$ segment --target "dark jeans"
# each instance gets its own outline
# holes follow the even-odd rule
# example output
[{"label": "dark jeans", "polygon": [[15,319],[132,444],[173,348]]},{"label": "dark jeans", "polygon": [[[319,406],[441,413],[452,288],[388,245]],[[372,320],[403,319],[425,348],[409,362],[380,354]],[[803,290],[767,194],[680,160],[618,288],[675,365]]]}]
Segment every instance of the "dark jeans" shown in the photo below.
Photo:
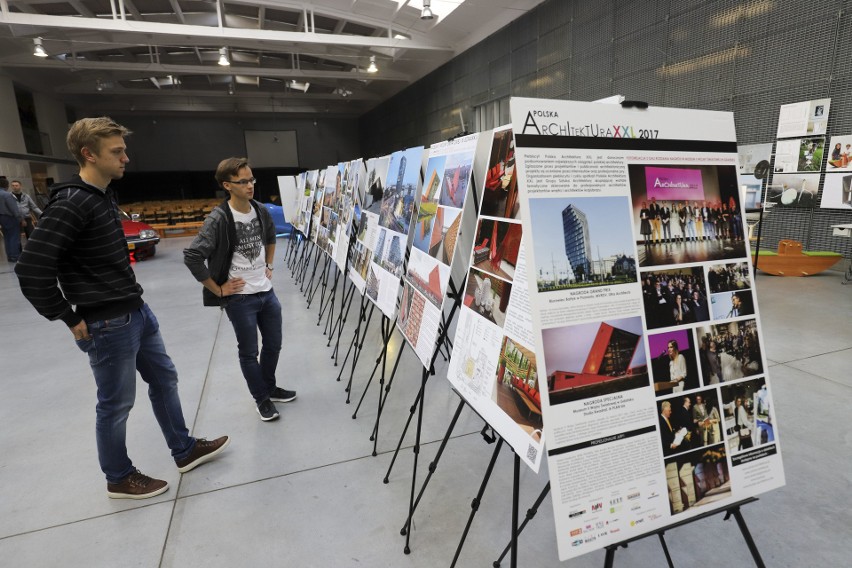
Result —
[{"label": "dark jeans", "polygon": [[97,386],[96,435],[100,465],[109,483],[118,483],[135,469],[126,450],[126,422],[135,401],[137,370],[148,385],[148,395],[159,426],[175,460],[185,459],[194,447],[195,439],[190,436],[184,420],[177,385],[178,380],[175,368],[165,349],[156,318],[146,303],[139,309],[115,319],[86,322],[92,339],[77,341],[78,347],[88,355]]},{"label": "dark jeans", "polygon": [[[282,322],[281,305],[273,290],[265,292],[236,295],[229,298],[225,308],[234,329],[238,344],[239,359],[242,372],[252,396],[257,404],[268,398],[276,385],[275,375],[282,343]],[[262,347],[258,356],[258,329],[262,340]]]},{"label": "dark jeans", "polygon": [[8,261],[13,262],[17,261],[20,254],[21,246],[20,237],[21,227],[18,219],[11,215],[0,214],[0,228],[2,228],[4,239],[4,245],[6,256]]}]

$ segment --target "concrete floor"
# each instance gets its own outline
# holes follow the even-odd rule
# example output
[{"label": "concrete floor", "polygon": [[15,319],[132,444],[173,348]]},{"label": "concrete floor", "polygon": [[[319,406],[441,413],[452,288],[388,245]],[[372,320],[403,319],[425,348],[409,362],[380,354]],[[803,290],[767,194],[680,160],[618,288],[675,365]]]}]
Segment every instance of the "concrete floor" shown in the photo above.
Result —
[{"label": "concrete floor", "polygon": [[[378,456],[373,457],[369,437],[375,420],[377,387],[373,386],[356,420],[351,418],[379,349],[378,325],[374,322],[354,377],[353,403],[348,406],[318,319],[318,296],[310,310],[284,265],[285,243],[279,245],[275,283],[285,314],[285,344],[278,383],[299,390],[296,402],[279,405],[280,421],[261,423],[240,373],[232,328],[223,312],[201,306],[201,289],[181,263],[185,238],[162,242],[156,257],[134,267],[180,374],[184,413],[194,435],[211,437],[229,433],[233,443],[220,458],[183,476],[177,472],[155,423],[142,383],[129,423],[128,446],[135,463],[143,472],[169,480],[171,490],[153,499],[138,502],[108,500],[94,445],[95,387],[88,364],[62,323],[45,321],[23,300],[10,266],[0,259],[0,528],[0,565],[12,567],[224,567],[247,566],[347,567],[448,567],[493,449],[478,434],[484,423],[465,408],[415,517],[409,555],[403,555],[404,538],[398,533],[407,515],[413,456],[411,431],[386,484],[381,483],[420,382],[420,368],[414,353],[406,347],[379,431]],[[852,325],[849,314],[851,287],[841,286],[838,272],[807,278],[756,277],[787,486],[742,509],[767,567],[844,566],[852,555],[849,410],[852,400]],[[489,566],[507,543],[510,531],[512,459],[503,449],[457,566]],[[668,531],[667,541],[676,565],[743,567],[753,565],[736,525],[717,516]],[[444,378],[447,363],[440,359],[427,389],[418,485],[459,402]],[[520,540],[518,566],[558,566],[550,496]],[[615,566],[661,567],[666,564],[658,540],[650,537],[616,553]],[[547,481],[546,466],[539,475],[521,470],[521,510],[525,512]],[[601,550],[567,563],[573,567],[600,567],[605,559]],[[347,348],[355,318],[350,316],[342,342]],[[400,349],[398,332],[392,342],[391,357]]]}]

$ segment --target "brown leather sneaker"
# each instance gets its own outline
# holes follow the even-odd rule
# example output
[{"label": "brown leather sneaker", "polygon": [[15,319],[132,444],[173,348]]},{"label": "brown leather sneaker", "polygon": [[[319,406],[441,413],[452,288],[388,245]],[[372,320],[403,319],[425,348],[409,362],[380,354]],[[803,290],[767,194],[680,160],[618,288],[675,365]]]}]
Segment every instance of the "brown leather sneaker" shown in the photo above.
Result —
[{"label": "brown leather sneaker", "polygon": [[111,483],[107,483],[108,497],[114,499],[147,499],[163,493],[168,490],[168,484],[166,481],[148,477],[137,470],[123,479],[120,483],[115,484]]},{"label": "brown leather sneaker", "polygon": [[179,472],[183,473],[187,472],[204,463],[214,458],[226,448],[230,441],[229,436],[223,436],[211,441],[201,438],[197,439],[191,454],[182,460],[176,460]]}]

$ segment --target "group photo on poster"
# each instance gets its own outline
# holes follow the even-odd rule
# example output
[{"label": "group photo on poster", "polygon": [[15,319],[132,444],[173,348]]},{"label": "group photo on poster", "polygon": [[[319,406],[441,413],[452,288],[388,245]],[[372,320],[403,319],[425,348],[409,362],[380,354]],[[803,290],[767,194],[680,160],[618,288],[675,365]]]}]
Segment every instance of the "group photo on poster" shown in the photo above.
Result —
[{"label": "group photo on poster", "polygon": [[693,266],[673,269],[642,271],[641,276],[643,299],[647,328],[651,329],[676,326],[710,320],[710,312],[703,266]]},{"label": "group photo on poster", "polygon": [[736,167],[732,165],[657,165],[629,164],[628,168],[632,201],[634,239],[638,246],[639,266],[653,266],[745,257],[744,231]]},{"label": "group photo on poster", "polygon": [[712,388],[681,395],[677,395],[657,402],[661,443],[664,456],[669,456],[722,442],[720,406],[716,389]]},{"label": "group photo on poster", "polygon": [[764,370],[760,343],[755,319],[750,319],[706,326],[700,326],[696,328],[697,339],[699,346],[699,359],[702,371],[703,384],[708,385],[731,381],[754,375],[762,374]]}]

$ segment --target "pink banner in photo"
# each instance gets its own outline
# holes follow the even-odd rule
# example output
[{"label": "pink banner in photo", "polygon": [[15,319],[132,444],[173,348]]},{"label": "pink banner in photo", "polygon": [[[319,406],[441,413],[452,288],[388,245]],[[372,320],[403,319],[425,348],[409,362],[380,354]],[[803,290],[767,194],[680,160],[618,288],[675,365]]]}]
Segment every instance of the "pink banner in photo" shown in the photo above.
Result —
[{"label": "pink banner in photo", "polygon": [[704,196],[701,171],[697,169],[645,167],[647,199],[655,198],[659,201],[704,201]]}]

